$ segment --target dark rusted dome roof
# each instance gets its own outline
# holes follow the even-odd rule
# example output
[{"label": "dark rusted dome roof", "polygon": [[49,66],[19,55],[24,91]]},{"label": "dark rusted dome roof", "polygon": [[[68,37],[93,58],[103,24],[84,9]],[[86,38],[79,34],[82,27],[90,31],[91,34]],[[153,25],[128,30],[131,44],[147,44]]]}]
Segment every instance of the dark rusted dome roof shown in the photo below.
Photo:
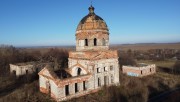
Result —
[{"label": "dark rusted dome roof", "polygon": [[100,17],[94,13],[94,7],[91,5],[89,8],[89,14],[87,16],[83,17],[79,24],[77,28],[77,32],[79,30],[91,30],[95,29],[96,30],[97,29],[108,30],[108,28],[104,20]]}]

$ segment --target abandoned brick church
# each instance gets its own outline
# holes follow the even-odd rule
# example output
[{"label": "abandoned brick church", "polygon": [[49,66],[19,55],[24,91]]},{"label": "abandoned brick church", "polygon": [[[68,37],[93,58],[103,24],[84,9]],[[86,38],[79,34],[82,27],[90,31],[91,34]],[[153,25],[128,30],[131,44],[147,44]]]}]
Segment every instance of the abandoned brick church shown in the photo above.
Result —
[{"label": "abandoned brick church", "polygon": [[62,101],[81,96],[95,92],[96,92],[104,86],[117,85],[120,83],[119,80],[119,72],[118,55],[116,50],[109,50],[109,31],[107,26],[104,20],[100,17],[94,13],[94,7],[91,5],[89,8],[89,14],[82,19],[79,24],[76,31],[76,51],[69,52],[68,64],[68,68],[65,68],[65,70],[53,71],[50,66],[47,66],[40,71],[39,74],[39,80],[40,92],[48,94],[57,101]]}]

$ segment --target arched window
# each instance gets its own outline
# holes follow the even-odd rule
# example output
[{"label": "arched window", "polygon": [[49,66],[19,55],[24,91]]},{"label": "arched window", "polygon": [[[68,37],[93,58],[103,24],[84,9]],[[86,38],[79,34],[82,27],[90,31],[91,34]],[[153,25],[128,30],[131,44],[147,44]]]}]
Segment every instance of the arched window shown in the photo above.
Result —
[{"label": "arched window", "polygon": [[94,38],[94,46],[97,46],[97,40],[98,39]]},{"label": "arched window", "polygon": [[80,75],[81,74],[81,70],[82,69],[78,68],[77,73],[77,75]]},{"label": "arched window", "polygon": [[88,39],[85,39],[85,46],[88,46]]},{"label": "arched window", "polygon": [[102,44],[104,47],[106,45],[106,41],[103,37]]}]

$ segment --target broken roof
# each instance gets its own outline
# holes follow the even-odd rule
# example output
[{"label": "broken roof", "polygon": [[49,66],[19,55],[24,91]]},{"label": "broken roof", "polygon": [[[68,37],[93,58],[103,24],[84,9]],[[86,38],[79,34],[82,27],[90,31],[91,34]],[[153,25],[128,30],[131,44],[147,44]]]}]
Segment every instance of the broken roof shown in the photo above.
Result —
[{"label": "broken roof", "polygon": [[[41,70],[38,74],[49,79],[53,80],[55,84],[59,86],[60,87],[66,84],[77,82],[80,82],[88,80],[92,75],[91,74],[83,75],[72,77],[73,76],[61,79],[60,76],[57,75],[59,74],[54,71],[53,70],[51,66],[47,65],[46,67]],[[64,71],[66,71],[65,69]]]}]

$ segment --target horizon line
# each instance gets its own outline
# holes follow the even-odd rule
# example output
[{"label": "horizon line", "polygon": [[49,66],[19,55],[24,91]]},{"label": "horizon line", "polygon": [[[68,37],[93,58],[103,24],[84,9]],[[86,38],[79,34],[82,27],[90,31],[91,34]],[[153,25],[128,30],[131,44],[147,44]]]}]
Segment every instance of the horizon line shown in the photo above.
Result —
[{"label": "horizon line", "polygon": [[[75,44],[60,45],[54,45],[56,44],[52,45],[12,45],[13,46],[19,48],[24,48],[28,47],[26,48],[31,47],[33,48],[34,46],[34,48],[39,47],[75,47],[76,45],[77,44],[73,45]],[[120,45],[128,45],[141,44],[180,44],[180,42],[148,42],[150,43],[146,42],[148,43],[114,43],[109,45],[109,46]],[[8,44],[0,44],[1,45],[7,45],[12,46]]]}]

